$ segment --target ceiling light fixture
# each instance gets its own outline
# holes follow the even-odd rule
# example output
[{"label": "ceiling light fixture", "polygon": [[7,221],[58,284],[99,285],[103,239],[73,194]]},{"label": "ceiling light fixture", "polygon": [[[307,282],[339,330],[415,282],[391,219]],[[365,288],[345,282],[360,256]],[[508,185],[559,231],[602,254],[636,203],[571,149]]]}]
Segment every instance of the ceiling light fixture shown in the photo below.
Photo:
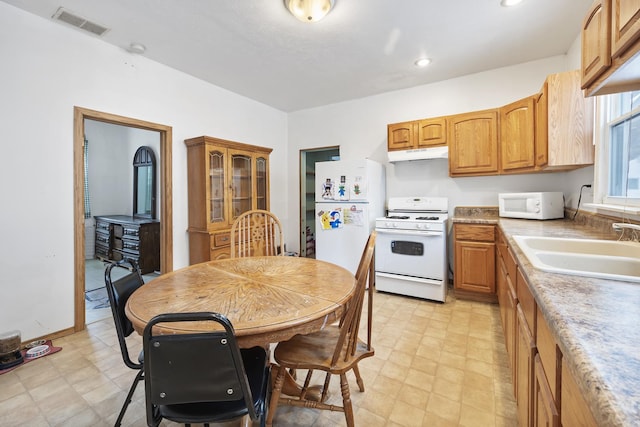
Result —
[{"label": "ceiling light fixture", "polygon": [[524,0],[501,0],[501,6],[505,7],[509,7],[514,6],[522,2]]},{"label": "ceiling light fixture", "polygon": [[290,11],[290,13],[298,19],[304,22],[315,22],[320,20],[329,13],[329,11],[333,8],[335,0],[284,0],[285,7]]},{"label": "ceiling light fixture", "polygon": [[416,66],[421,68],[425,67],[431,63],[431,59],[427,58],[419,58],[421,59],[417,59],[414,63]]}]

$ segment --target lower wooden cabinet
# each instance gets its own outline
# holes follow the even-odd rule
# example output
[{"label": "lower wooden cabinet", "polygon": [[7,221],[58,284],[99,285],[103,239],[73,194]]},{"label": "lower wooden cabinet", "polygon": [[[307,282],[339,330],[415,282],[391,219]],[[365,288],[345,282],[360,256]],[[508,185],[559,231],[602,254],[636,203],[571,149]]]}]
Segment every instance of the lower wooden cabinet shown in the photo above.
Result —
[{"label": "lower wooden cabinet", "polygon": [[520,304],[518,304],[516,312],[517,312],[516,362],[514,380],[515,383],[518,420],[520,426],[530,426],[533,418],[533,395],[532,391],[535,378],[535,374],[534,361],[536,353],[536,348],[535,341],[527,323],[524,313]]},{"label": "lower wooden cabinet", "polygon": [[534,357],[535,375],[533,403],[533,420],[532,425],[536,427],[560,427],[560,416],[548,383],[546,375],[539,354]]},{"label": "lower wooden cabinet", "polygon": [[591,412],[580,391],[572,374],[568,369],[565,363],[562,364],[561,383],[562,394],[561,407],[561,423],[563,427],[596,427],[597,424]]},{"label": "lower wooden cabinet", "polygon": [[461,224],[454,224],[455,251],[454,274],[454,290],[457,296],[497,302],[495,290],[496,279],[495,230],[495,225]]},{"label": "lower wooden cabinet", "polygon": [[595,418],[566,363],[566,357],[562,354],[553,331],[544,317],[543,312],[532,292],[532,287],[519,267],[501,229],[497,226],[497,293],[505,341],[510,362],[517,408],[518,426],[572,427],[577,426],[596,426]]}]

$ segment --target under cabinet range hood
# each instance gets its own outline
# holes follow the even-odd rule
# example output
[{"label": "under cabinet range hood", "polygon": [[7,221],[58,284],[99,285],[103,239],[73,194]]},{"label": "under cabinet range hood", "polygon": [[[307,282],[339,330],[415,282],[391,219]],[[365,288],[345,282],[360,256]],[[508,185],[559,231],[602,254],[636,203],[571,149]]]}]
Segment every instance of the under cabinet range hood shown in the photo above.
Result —
[{"label": "under cabinet range hood", "polygon": [[436,159],[448,159],[448,146],[439,146],[437,147],[423,148],[406,150],[388,151],[388,158],[389,162],[411,161],[415,160]]}]

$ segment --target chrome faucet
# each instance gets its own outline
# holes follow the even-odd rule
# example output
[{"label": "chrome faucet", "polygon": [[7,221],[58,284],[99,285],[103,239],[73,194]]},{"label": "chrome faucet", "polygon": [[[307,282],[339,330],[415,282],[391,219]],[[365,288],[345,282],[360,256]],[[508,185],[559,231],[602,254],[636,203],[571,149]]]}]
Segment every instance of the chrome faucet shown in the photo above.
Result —
[{"label": "chrome faucet", "polygon": [[628,223],[612,223],[612,228],[617,231],[619,231],[625,229],[629,229],[636,230],[640,231],[640,225]]},{"label": "chrome faucet", "polygon": [[620,241],[624,235],[625,228],[631,230],[631,240],[636,242],[640,241],[640,237],[638,233],[640,230],[640,225],[636,224],[626,223],[613,223],[612,228],[617,231],[621,232],[619,239]]}]

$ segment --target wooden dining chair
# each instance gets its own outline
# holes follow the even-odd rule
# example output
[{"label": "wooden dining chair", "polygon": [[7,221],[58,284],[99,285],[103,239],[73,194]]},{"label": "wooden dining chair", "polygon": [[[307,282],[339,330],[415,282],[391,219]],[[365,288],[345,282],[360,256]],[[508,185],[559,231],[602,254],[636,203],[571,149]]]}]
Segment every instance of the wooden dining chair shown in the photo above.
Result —
[{"label": "wooden dining chair", "polygon": [[284,255],[284,246],[282,226],[278,218],[271,212],[264,210],[250,210],[242,214],[234,221],[231,231],[231,258],[242,257]]},{"label": "wooden dining chair", "polygon": [[[277,365],[273,369],[277,370],[273,387],[266,425],[271,427],[275,413],[279,404],[344,412],[348,427],[354,426],[354,416],[351,402],[349,386],[346,374],[350,369],[354,371],[360,391],[364,393],[364,385],[358,369],[358,361],[374,355],[370,337],[371,327],[369,323],[367,330],[367,342],[362,341],[358,337],[361,316],[368,280],[372,270],[375,246],[376,233],[374,230],[369,237],[361,258],[356,275],[356,291],[347,304],[339,323],[327,326],[321,331],[306,335],[297,335],[287,341],[277,344],[274,353],[274,359]],[[285,377],[289,369],[304,369],[308,370],[300,395],[295,397],[283,396],[281,392]],[[339,406],[326,403],[328,389],[332,375],[339,375],[341,388],[343,405]],[[320,397],[307,395],[313,371],[324,371],[326,375]],[[373,282],[369,281],[369,299],[371,300]],[[371,322],[371,302],[369,306],[368,321]]]}]

